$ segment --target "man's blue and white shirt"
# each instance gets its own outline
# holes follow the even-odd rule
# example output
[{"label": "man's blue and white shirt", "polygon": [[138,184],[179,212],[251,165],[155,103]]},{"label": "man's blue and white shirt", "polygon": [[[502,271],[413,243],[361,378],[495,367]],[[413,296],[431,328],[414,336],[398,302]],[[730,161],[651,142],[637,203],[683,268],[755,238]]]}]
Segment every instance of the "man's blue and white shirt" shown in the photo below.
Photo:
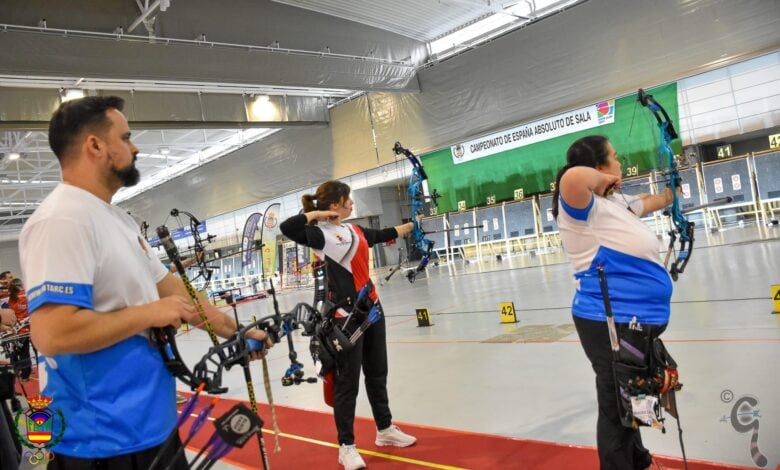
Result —
[{"label": "man's blue and white shirt", "polygon": [[[44,304],[68,304],[101,313],[149,303],[159,299],[156,285],[168,272],[143,238],[135,221],[121,208],[107,203],[85,190],[63,183],[55,188],[25,224],[20,239],[20,256],[31,316]],[[62,441],[52,450],[65,455],[89,458],[98,458],[134,452],[161,444],[173,430],[176,418],[174,379],[163,364],[159,352],[153,348],[145,334],[139,334],[99,351],[85,354],[63,354],[43,358],[39,372],[42,395],[53,398],[52,408],[63,412],[66,424]]]}]

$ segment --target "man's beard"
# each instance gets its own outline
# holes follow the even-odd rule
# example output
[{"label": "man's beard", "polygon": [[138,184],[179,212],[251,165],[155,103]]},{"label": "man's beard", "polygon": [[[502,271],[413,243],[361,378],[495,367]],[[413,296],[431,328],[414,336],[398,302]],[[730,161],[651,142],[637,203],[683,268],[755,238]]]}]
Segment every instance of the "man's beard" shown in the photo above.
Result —
[{"label": "man's beard", "polygon": [[123,187],[130,187],[136,185],[140,180],[140,173],[135,166],[135,162],[132,162],[126,167],[122,169],[111,168],[113,173],[121,182]]}]

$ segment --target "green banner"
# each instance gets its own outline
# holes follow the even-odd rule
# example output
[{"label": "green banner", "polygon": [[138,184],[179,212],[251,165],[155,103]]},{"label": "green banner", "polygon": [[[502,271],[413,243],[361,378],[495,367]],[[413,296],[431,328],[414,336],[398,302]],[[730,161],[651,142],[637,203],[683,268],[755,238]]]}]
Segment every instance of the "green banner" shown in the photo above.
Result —
[{"label": "green banner", "polygon": [[[632,177],[658,167],[656,155],[660,139],[658,126],[651,112],[639,104],[635,94],[615,100],[615,119],[613,123],[551,139],[455,165],[450,146],[423,156],[423,163],[429,178],[428,185],[432,192],[435,188],[442,196],[438,201],[438,213],[458,210],[458,201],[466,201],[466,207],[485,205],[488,197],[494,195],[496,201],[512,200],[516,189],[522,189],[525,197],[537,193],[551,193],[558,169],[564,165],[566,152],[571,143],[584,136],[595,134],[607,136],[616,148],[624,170]],[[647,90],[668,112],[675,127],[679,132],[679,118],[677,96],[677,85],[675,83]],[[681,153],[682,147],[680,140],[676,140],[672,146],[674,153]]]}]

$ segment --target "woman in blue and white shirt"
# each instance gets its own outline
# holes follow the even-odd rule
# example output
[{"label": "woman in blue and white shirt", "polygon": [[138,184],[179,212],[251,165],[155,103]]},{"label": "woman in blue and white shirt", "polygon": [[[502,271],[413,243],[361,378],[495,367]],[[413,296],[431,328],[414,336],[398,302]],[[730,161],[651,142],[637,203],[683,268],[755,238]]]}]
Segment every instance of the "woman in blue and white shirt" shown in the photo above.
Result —
[{"label": "woman in blue and white shirt", "polygon": [[665,329],[669,319],[672,282],[660,259],[658,238],[639,217],[671,204],[671,190],[662,195],[615,197],[612,188],[618,188],[621,180],[621,166],[614,148],[607,138],[602,136],[587,136],[574,142],[567,152],[567,163],[559,172],[553,202],[553,212],[559,227],[564,250],[574,267],[578,286],[572,304],[574,322],[583,347],[595,371],[599,412],[597,428],[598,450],[602,469],[646,469],[652,464],[650,453],[642,444],[639,430],[621,426],[612,363],[613,359],[606,322],[604,303],[596,270],[600,264],[607,273],[611,305],[616,323],[631,324],[633,328],[645,328],[651,336],[657,336]]}]

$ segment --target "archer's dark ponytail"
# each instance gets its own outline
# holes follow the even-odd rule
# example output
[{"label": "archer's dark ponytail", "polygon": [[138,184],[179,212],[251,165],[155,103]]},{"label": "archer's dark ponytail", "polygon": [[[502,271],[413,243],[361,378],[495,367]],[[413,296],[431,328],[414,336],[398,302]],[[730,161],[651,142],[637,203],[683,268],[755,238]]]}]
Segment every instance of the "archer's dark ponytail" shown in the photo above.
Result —
[{"label": "archer's dark ponytail", "polygon": [[591,135],[579,139],[571,144],[567,152],[566,165],[559,170],[556,177],[555,189],[553,194],[552,209],[553,216],[557,219],[559,211],[560,182],[565,172],[574,167],[579,166],[584,166],[594,168],[602,165],[606,165],[608,156],[607,147],[608,140],[605,136],[597,135]]},{"label": "archer's dark ponytail", "polygon": [[310,212],[316,210],[316,199],[314,195],[310,194],[304,194],[301,200],[304,213]]},{"label": "archer's dark ponytail", "polygon": [[[345,198],[349,197],[350,191],[350,187],[346,184],[339,181],[327,181],[319,186],[314,194],[304,194],[301,199],[304,214],[316,210],[329,210],[331,204],[338,204]],[[316,220],[312,220],[310,224],[316,224]]]}]

